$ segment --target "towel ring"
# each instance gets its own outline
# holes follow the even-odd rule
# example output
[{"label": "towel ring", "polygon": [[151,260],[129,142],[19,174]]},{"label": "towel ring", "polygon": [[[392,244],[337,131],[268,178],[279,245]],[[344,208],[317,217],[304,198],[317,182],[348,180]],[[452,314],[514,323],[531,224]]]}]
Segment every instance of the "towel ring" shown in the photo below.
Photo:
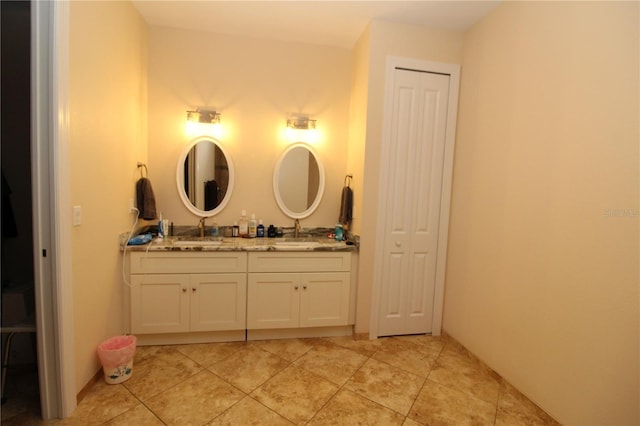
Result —
[{"label": "towel ring", "polygon": [[[138,161],[137,166],[140,170],[141,176],[141,178],[147,177],[148,175],[148,170],[146,164],[139,162]],[[142,169],[142,168],[144,168],[144,174]]]}]

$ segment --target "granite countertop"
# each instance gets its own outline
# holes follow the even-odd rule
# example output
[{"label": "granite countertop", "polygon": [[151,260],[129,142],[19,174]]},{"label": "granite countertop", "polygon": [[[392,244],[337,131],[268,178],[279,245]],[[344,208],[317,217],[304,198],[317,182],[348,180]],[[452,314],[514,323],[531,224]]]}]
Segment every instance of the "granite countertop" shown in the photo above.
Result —
[{"label": "granite countertop", "polygon": [[320,238],[238,238],[216,237],[169,237],[161,239],[155,239],[150,243],[142,245],[127,245],[127,251],[213,251],[339,251],[349,252],[358,250],[357,246],[343,241],[339,242],[326,237]]},{"label": "granite countertop", "polygon": [[[359,236],[351,235],[350,241],[334,241],[331,228],[314,228],[304,229],[298,238],[293,238],[293,228],[278,228],[280,237],[273,238],[243,238],[224,236],[229,229],[220,228],[220,236],[212,236],[198,237],[199,229],[191,227],[176,226],[174,236],[166,237],[162,239],[154,238],[151,243],[140,245],[127,245],[125,250],[130,251],[228,251],[334,251],[354,252],[359,250]],[[139,233],[149,233],[155,236],[155,227],[142,228]],[[127,239],[127,234],[120,235],[121,250],[125,248],[121,243]]]}]

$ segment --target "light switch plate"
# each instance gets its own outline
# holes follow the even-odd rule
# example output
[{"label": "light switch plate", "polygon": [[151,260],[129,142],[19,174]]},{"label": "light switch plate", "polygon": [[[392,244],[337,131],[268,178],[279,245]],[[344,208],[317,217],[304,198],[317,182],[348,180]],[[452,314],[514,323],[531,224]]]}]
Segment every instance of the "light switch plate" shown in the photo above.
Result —
[{"label": "light switch plate", "polygon": [[72,222],[73,226],[77,226],[81,225],[82,221],[82,211],[81,206],[73,206],[73,215]]}]

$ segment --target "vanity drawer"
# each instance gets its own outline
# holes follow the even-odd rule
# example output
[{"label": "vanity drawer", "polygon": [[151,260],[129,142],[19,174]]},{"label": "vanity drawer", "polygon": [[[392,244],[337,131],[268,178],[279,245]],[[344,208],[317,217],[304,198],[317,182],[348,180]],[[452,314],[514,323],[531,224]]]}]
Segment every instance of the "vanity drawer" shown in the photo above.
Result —
[{"label": "vanity drawer", "polygon": [[250,272],[326,272],[330,271],[347,272],[351,270],[351,253],[345,252],[311,252],[307,253],[303,252],[255,252],[249,254],[248,268]]},{"label": "vanity drawer", "polygon": [[153,252],[132,252],[130,256],[130,273],[135,274],[176,273],[198,273],[247,272],[247,253],[243,252],[190,252],[186,253],[178,252],[173,253]]}]

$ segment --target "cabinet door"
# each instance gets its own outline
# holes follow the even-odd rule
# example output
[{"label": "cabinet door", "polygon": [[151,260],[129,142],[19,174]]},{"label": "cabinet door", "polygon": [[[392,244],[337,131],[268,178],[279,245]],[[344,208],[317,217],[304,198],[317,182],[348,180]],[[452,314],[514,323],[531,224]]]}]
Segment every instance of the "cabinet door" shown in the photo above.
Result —
[{"label": "cabinet door", "polygon": [[155,275],[131,275],[131,333],[145,334],[150,333],[172,333],[189,331],[189,275],[173,274],[159,274]]},{"label": "cabinet door", "polygon": [[246,273],[233,273],[231,274],[194,274],[190,276],[191,312],[191,331],[212,331],[245,329],[246,321]]},{"label": "cabinet door", "polygon": [[248,282],[247,309],[247,329],[255,329],[291,328],[298,327],[300,286],[299,281],[299,274],[279,273],[258,273],[249,275]]},{"label": "cabinet door", "polygon": [[348,324],[350,292],[350,272],[329,272],[325,273],[301,273],[300,314],[300,327],[335,326]]}]

